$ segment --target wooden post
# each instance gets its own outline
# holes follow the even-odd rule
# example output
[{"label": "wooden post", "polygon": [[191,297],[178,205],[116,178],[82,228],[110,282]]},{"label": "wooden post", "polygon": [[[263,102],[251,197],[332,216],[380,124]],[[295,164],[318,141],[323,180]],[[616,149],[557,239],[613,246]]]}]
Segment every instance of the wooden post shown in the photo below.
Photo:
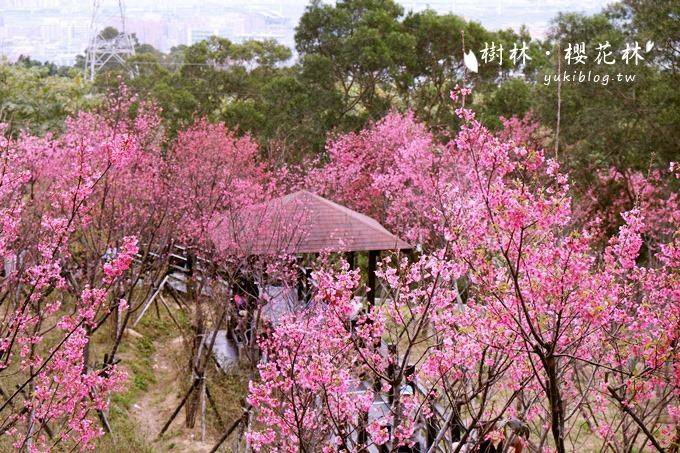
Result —
[{"label": "wooden post", "polygon": [[[248,421],[250,409],[249,405],[244,411],[243,415],[240,418],[233,422],[210,451],[210,453],[215,453],[226,440],[239,425],[244,422]],[[245,450],[248,451],[248,448]]]},{"label": "wooden post", "polygon": [[201,384],[200,390],[201,390],[200,394],[201,416],[201,442],[205,442],[206,430],[206,386],[205,379],[203,379]]},{"label": "wooden post", "polygon": [[296,284],[297,290],[297,298],[300,302],[304,299],[305,295],[305,289],[304,285],[305,273],[304,269],[300,266],[298,269]]},{"label": "wooden post", "polygon": [[354,270],[356,267],[356,254],[354,251],[350,251],[345,253],[345,257],[349,265],[349,270]]},{"label": "wooden post", "polygon": [[158,438],[160,438],[167,430],[180,411],[194,391],[200,382],[200,379],[194,379],[193,383],[185,394],[180,403],[173,413],[169,419],[165,424],[159,433]]},{"label": "wooden post", "polygon": [[367,279],[368,287],[367,300],[372,307],[375,303],[376,295],[376,278],[375,274],[377,261],[378,256],[380,252],[378,251],[369,251],[368,258],[368,274]]},{"label": "wooden post", "polygon": [[312,288],[311,283],[312,269],[307,267],[304,272],[303,282],[304,292],[304,296],[303,298],[305,303],[307,303],[311,300],[312,296]]},{"label": "wooden post", "polygon": [[450,429],[451,440],[455,442],[460,442],[466,429],[462,422],[460,418],[460,410],[463,404],[456,400],[452,406],[449,423]]},{"label": "wooden post", "polygon": [[[197,290],[194,272],[195,260],[193,253],[189,252],[187,256],[186,288],[188,299],[196,304],[192,326],[193,339],[191,355],[188,366],[191,371],[191,381],[199,380],[202,383],[203,376],[198,374],[201,371],[197,367],[201,360],[201,353],[204,339],[205,323],[203,309],[201,302],[201,296]],[[194,428],[199,407],[201,394],[196,392],[190,392],[190,396],[185,407],[185,426],[190,429]]]},{"label": "wooden post", "polygon": [[361,412],[360,417],[359,428],[357,436],[357,446],[362,449],[359,451],[364,451],[362,447],[368,446],[368,436],[367,427],[369,423],[368,416],[368,412]]}]

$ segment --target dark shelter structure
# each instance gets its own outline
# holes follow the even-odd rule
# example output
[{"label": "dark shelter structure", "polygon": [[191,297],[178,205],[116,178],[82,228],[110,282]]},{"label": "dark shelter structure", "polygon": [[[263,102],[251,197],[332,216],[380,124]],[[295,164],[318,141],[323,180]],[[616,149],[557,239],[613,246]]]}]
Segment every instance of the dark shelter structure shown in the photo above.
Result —
[{"label": "dark shelter structure", "polygon": [[350,265],[354,265],[356,253],[368,253],[367,298],[370,304],[375,302],[376,286],[375,272],[377,260],[381,251],[392,250],[412,250],[411,245],[389,232],[376,220],[308,191],[302,190],[246,209],[229,218],[225,218],[213,234],[213,240],[218,246],[229,247],[245,255],[279,255],[283,254],[296,255],[336,252],[346,253]]}]

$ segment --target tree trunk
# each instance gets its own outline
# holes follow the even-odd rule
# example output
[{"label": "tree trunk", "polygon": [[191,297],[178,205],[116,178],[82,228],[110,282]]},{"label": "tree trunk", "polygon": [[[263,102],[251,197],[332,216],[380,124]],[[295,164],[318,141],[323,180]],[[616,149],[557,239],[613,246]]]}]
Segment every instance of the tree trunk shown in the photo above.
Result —
[{"label": "tree trunk", "polygon": [[551,419],[551,429],[557,453],[566,453],[564,438],[564,427],[565,419],[564,406],[559,388],[558,377],[558,370],[557,361],[555,357],[551,355],[545,358],[544,363],[547,376],[546,386],[548,391],[549,406]]}]

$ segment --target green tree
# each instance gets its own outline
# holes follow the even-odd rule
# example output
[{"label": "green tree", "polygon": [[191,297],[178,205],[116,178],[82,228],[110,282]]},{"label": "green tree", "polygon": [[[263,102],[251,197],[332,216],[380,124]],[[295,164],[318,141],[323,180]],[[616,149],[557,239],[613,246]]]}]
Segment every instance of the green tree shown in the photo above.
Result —
[{"label": "green tree", "polygon": [[513,116],[522,117],[531,111],[532,103],[533,87],[531,83],[519,78],[511,78],[501,83],[498,88],[490,92],[482,110],[482,120],[488,125],[492,127],[497,128],[501,126],[499,118],[501,116],[508,118]]},{"label": "green tree", "polygon": [[[608,77],[608,84],[589,82],[580,83],[564,82],[561,89],[560,139],[563,151],[561,158],[573,167],[581,170],[613,165],[619,168],[633,168],[646,169],[651,165],[666,165],[669,161],[678,159],[678,144],[680,140],[680,94],[677,89],[677,54],[668,62],[669,55],[673,55],[663,43],[668,43],[671,38],[654,35],[656,28],[648,32],[634,25],[638,22],[634,10],[625,4],[617,4],[597,15],[563,14],[558,16],[546,43],[546,47],[560,48],[563,57],[569,45],[584,43],[589,57],[585,64],[566,65],[564,59],[561,70],[571,73],[579,71]],[[534,107],[544,125],[556,128],[557,82],[547,83],[545,77],[558,71],[553,60],[537,77],[534,98]],[[634,45],[636,40],[642,48],[641,53],[645,60],[636,65],[631,59],[627,64],[620,53],[628,44]],[[614,64],[608,65],[597,61],[597,45],[610,43]],[[659,46],[645,53],[646,37],[657,36]],[[636,77],[632,82],[619,81],[619,74]],[[578,171],[584,176],[593,172]],[[665,15],[673,15],[669,8]]]},{"label": "green tree", "polygon": [[[508,51],[515,42],[532,40],[523,28],[519,33],[509,30],[490,32],[476,22],[469,22],[452,14],[439,14],[432,10],[405,14],[401,6],[390,0],[344,0],[332,5],[314,1],[309,5],[296,30],[296,46],[301,58],[302,75],[311,82],[307,89],[316,93],[316,97],[328,101],[326,110],[337,112],[330,120],[334,128],[357,129],[370,120],[382,117],[390,108],[411,109],[422,120],[437,129],[454,129],[458,123],[448,94],[456,85],[465,82],[474,84],[479,100],[496,89],[498,83],[511,77],[513,67],[507,57],[501,65],[481,65],[478,73],[467,73],[463,65],[463,49],[479,53],[486,42],[501,45]],[[510,114],[522,114],[525,109]]]},{"label": "green tree", "polygon": [[333,113],[332,122],[342,128],[358,128],[368,119],[376,119],[384,115],[392,105],[396,94],[395,80],[404,64],[414,58],[415,38],[405,30],[400,21],[404,9],[392,0],[340,0],[333,6],[315,0],[307,8],[296,30],[296,48],[300,55],[302,78],[312,92],[330,92],[321,96],[321,100],[332,101],[326,107],[327,114]]},{"label": "green tree", "polygon": [[83,78],[79,71],[72,70],[68,76],[58,74],[53,65],[33,64],[24,59],[12,65],[0,62],[0,122],[8,123],[12,131],[25,130],[40,134],[50,131],[57,131],[61,129],[65,118],[81,109],[91,107],[97,103],[97,98],[89,95],[90,86]]},{"label": "green tree", "polygon": [[[420,118],[435,127],[447,128],[457,124],[457,118],[454,113],[454,106],[449,97],[450,91],[456,86],[465,82],[474,84],[476,93],[482,96],[495,90],[498,83],[509,78],[512,67],[509,59],[505,58],[502,64],[480,64],[478,73],[467,72],[463,64],[463,53],[471,50],[479,56],[485,44],[502,45],[506,53],[514,43],[522,40],[531,41],[526,30],[519,34],[509,30],[490,32],[476,22],[468,22],[458,16],[451,14],[440,15],[431,10],[409,14],[403,21],[404,28],[417,40],[414,55],[405,65],[398,80],[399,96],[407,106],[415,111]],[[524,112],[507,112],[514,115]]]}]

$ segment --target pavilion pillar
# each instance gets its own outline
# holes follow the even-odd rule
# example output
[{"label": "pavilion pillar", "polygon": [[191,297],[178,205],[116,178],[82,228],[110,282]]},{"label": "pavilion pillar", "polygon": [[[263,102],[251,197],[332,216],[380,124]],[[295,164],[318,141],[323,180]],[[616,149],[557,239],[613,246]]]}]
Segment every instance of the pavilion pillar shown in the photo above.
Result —
[{"label": "pavilion pillar", "polygon": [[301,267],[298,269],[297,286],[297,296],[299,301],[308,302],[312,297],[310,284],[312,271],[311,269]]},{"label": "pavilion pillar", "polygon": [[368,254],[368,270],[367,281],[369,290],[367,294],[367,300],[372,307],[375,303],[376,293],[376,275],[375,275],[377,264],[377,259],[379,255],[380,251],[374,250],[376,251],[371,250]]},{"label": "pavilion pillar", "polygon": [[345,253],[345,258],[349,265],[349,270],[354,270],[356,267],[356,254],[354,251],[350,251]]},{"label": "pavilion pillar", "polygon": [[302,301],[305,296],[305,284],[304,280],[306,276],[300,261],[299,263],[297,274],[296,284],[297,292],[297,297],[298,301]]}]

